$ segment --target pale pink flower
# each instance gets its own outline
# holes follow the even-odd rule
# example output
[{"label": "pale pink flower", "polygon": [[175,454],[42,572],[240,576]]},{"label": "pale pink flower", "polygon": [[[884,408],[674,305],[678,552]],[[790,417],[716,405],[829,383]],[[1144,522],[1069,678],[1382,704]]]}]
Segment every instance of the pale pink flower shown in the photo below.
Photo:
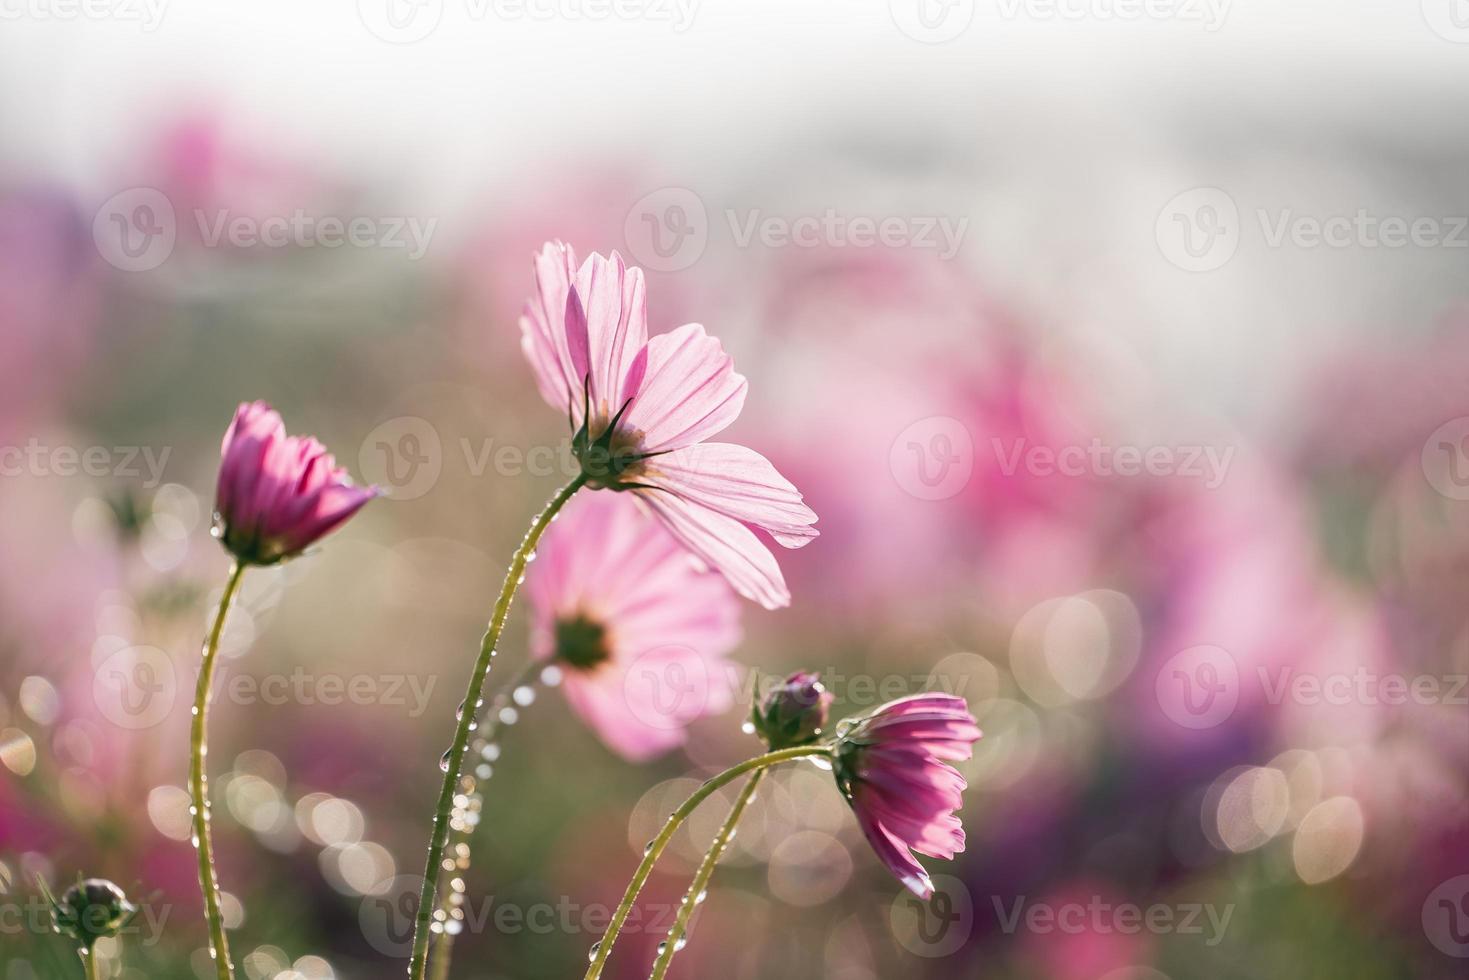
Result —
[{"label": "pale pink flower", "polygon": [[532,654],[562,668],[565,693],[575,711],[615,753],[634,761],[647,759],[684,743],[686,726],[699,716],[724,710],[732,700],[722,658],[739,641],[739,604],[722,577],[702,569],[663,525],[623,495],[595,494],[573,500],[546,534],[524,584],[532,609]]},{"label": "pale pink flower", "polygon": [[287,436],[280,415],[263,402],[241,404],[223,440],[216,503],[217,533],[226,548],[244,563],[267,565],[295,556],[355,514],[369,500],[378,494],[376,488],[357,488],[323,445],[311,437]]},{"label": "pale pink flower", "polygon": [[628,491],[641,500],[685,547],[722,574],[743,595],[771,609],[789,605],[789,592],[775,558],[751,528],[761,528],[785,548],[799,548],[816,536],[816,517],[797,491],[765,457],[739,444],[705,442],[739,417],[748,385],[720,344],[696,323],[648,338],[642,270],[626,268],[620,256],[593,254],[579,267],[570,246],[547,244],[535,259],[537,293],[521,317],[522,345],[545,401],[567,413],[575,434],[574,447],[590,487]]},{"label": "pale pink flower", "polygon": [[932,880],[910,851],[948,860],[964,850],[965,836],[957,814],[966,780],[946,762],[968,759],[981,732],[962,698],[929,692],[900,699],[855,722],[845,722],[838,728],[836,776],[865,836],[887,868],[910,890],[925,900],[933,894]]}]

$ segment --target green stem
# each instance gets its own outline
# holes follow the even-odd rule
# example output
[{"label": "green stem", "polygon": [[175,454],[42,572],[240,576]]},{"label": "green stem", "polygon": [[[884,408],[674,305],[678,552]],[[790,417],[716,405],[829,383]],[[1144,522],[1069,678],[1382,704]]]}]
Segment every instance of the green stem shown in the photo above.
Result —
[{"label": "green stem", "polygon": [[228,610],[240,584],[246,566],[237,561],[232,567],[204,648],[192,714],[190,783],[193,832],[197,852],[199,876],[210,934],[210,950],[219,980],[233,980],[233,970],[220,907],[220,892],[214,864],[205,763],[207,752],[207,717],[219,644]]},{"label": "green stem", "polygon": [[756,770],[739,793],[729,814],[705,855],[682,902],[673,926],[660,948],[650,980],[663,980],[673,957],[680,949],[695,907],[701,902],[719,860],[727,849],[739,821],[768,770],[763,768]]},{"label": "green stem", "polygon": [[411,980],[424,980],[433,908],[437,897],[438,881],[450,828],[449,821],[464,755],[477,714],[482,689],[512,602],[520,584],[526,565],[541,536],[558,512],[586,482],[586,475],[579,475],[559,491],[537,517],[513,557],[481,645],[459,717],[454,739],[444,761],[444,776],[436,809],[418,908],[409,974]]},{"label": "green stem", "polygon": [[651,874],[654,865],[684,821],[708,796],[743,774],[799,758],[830,754],[830,747],[822,745],[789,748],[767,753],[732,767],[706,781],[673,813],[650,845],[634,875],[601,941],[594,946],[591,963],[584,980],[598,980],[612,949],[637,897]]},{"label": "green stem", "polygon": [[[470,755],[476,755],[497,738],[502,727],[501,712],[510,705],[515,691],[522,687],[534,685],[550,662],[532,658],[490,700],[489,710],[470,747]],[[444,891],[440,898],[431,929],[435,934],[429,959],[431,980],[449,980],[455,934],[449,930],[449,924],[459,912],[449,901],[452,889]],[[455,865],[455,874],[462,877],[467,874],[470,864],[469,843],[476,825],[462,820],[457,825],[452,821],[448,851]],[[465,795],[473,794],[476,784],[467,774],[463,779]]]},{"label": "green stem", "polygon": [[82,960],[87,980],[103,980],[98,958],[95,953],[95,948],[90,949],[78,949]]}]

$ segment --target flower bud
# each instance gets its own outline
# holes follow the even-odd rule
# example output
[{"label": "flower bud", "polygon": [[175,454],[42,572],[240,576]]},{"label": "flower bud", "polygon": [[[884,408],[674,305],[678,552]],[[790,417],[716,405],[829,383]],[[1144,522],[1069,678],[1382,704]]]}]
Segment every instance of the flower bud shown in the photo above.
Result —
[{"label": "flower bud", "polygon": [[820,737],[826,725],[833,695],[825,689],[816,673],[803,671],[792,674],[765,696],[755,707],[752,718],[755,729],[772,750],[809,744]]},{"label": "flower bud", "polygon": [[58,901],[53,901],[53,923],[55,931],[76,940],[82,948],[90,950],[97,940],[115,936],[126,926],[136,912],[136,906],[127,900],[125,893],[114,883],[101,879],[85,879],[70,887]]}]

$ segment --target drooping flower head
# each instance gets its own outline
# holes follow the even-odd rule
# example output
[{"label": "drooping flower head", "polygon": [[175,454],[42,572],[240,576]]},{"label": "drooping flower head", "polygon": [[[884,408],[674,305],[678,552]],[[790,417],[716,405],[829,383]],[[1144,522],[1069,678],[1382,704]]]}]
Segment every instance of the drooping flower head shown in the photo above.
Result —
[{"label": "drooping flower head", "polygon": [[695,323],[649,339],[642,270],[626,268],[620,256],[592,254],[579,268],[572,248],[557,242],[544,247],[535,260],[537,292],[521,317],[522,345],[545,401],[567,414],[574,433],[573,448],[591,487],[635,493],[685,547],[725,576],[738,592],[770,609],[789,605],[789,593],[777,562],[751,528],[762,528],[784,547],[799,548],[816,536],[815,516],[796,489],[761,455],[741,445],[706,442],[739,416],[748,386],[718,341]]},{"label": "drooping flower head", "polygon": [[775,750],[814,743],[823,733],[834,697],[824,686],[815,672],[800,671],[789,676],[757,702],[752,713],[752,725],[771,750]]},{"label": "drooping flower head", "polygon": [[918,897],[926,899],[934,893],[931,878],[910,852],[947,860],[964,850],[965,835],[957,815],[966,780],[946,762],[968,759],[981,732],[963,700],[952,695],[929,693],[899,699],[858,720],[841,723],[837,737],[835,775],[868,841],[889,870]]},{"label": "drooping flower head", "polygon": [[702,568],[662,524],[624,495],[594,494],[575,498],[546,533],[526,577],[525,589],[532,607],[532,654],[561,668],[566,695],[575,711],[615,753],[634,761],[645,760],[684,743],[687,725],[702,715],[725,710],[732,699],[722,657],[739,642],[739,603],[722,577]]},{"label": "drooping flower head", "polygon": [[280,415],[263,402],[241,404],[223,440],[216,501],[216,533],[226,548],[245,564],[268,565],[297,555],[351,517],[378,492],[375,488],[354,487],[345,468],[338,467],[332,455],[313,437],[287,436]]}]

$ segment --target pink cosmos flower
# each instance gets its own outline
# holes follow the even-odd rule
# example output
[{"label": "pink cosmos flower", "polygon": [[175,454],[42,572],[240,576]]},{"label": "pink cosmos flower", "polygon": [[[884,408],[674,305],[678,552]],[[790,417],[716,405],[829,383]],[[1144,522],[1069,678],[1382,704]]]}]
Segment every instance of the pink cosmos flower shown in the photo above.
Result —
[{"label": "pink cosmos flower", "polygon": [[355,488],[345,468],[338,467],[332,455],[313,437],[287,436],[280,415],[263,402],[241,404],[223,440],[216,503],[216,532],[226,548],[242,562],[266,566],[294,556],[347,520],[379,492],[374,487]]},{"label": "pink cosmos flower", "polygon": [[572,248],[556,242],[545,246],[535,260],[537,294],[521,316],[522,345],[545,401],[566,412],[576,433],[573,446],[590,487],[633,492],[664,524],[673,536],[705,563],[721,572],[738,592],[772,610],[789,604],[790,595],[777,562],[751,528],[763,529],[785,548],[799,548],[816,536],[815,516],[796,489],[760,454],[737,444],[705,442],[739,417],[748,385],[720,344],[696,323],[648,338],[643,272],[625,267],[620,255],[591,255],[579,268]]},{"label": "pink cosmos flower", "polygon": [[646,760],[684,743],[686,726],[699,716],[727,709],[731,697],[721,658],[739,642],[738,603],[723,578],[699,567],[677,540],[658,522],[625,496],[596,494],[573,500],[544,537],[524,584],[532,607],[532,654],[554,662],[564,670],[564,691],[574,710],[614,752],[632,761]]},{"label": "pink cosmos flower", "polygon": [[891,872],[920,898],[927,899],[934,893],[930,877],[909,851],[948,860],[964,849],[964,832],[956,814],[966,782],[946,761],[967,760],[981,732],[963,700],[947,694],[929,693],[902,698],[881,707],[871,715],[840,727],[836,748],[838,783],[853,809],[866,838]]}]

